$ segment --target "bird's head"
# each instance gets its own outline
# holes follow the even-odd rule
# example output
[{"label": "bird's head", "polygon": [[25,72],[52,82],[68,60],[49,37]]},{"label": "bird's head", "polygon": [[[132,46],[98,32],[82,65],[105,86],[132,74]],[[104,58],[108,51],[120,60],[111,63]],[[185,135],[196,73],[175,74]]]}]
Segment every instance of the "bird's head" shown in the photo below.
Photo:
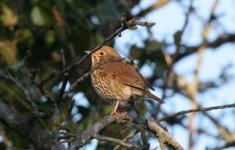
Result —
[{"label": "bird's head", "polygon": [[93,67],[101,62],[103,62],[111,60],[120,60],[121,58],[121,57],[117,51],[111,47],[104,45],[103,46],[91,55],[92,59],[92,67]]}]

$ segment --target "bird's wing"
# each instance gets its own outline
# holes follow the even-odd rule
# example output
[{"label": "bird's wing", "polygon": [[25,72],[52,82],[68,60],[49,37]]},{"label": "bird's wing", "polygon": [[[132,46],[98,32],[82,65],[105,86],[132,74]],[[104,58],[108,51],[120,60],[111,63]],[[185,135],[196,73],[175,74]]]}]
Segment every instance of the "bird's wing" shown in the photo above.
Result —
[{"label": "bird's wing", "polygon": [[148,91],[146,89],[148,86],[148,84],[146,84],[146,81],[141,74],[137,71],[135,67],[127,63],[123,62],[111,62],[104,65],[102,66],[106,67],[103,69],[106,70],[105,75],[109,76],[109,77],[114,79],[122,83],[131,87],[133,87],[144,91]]}]

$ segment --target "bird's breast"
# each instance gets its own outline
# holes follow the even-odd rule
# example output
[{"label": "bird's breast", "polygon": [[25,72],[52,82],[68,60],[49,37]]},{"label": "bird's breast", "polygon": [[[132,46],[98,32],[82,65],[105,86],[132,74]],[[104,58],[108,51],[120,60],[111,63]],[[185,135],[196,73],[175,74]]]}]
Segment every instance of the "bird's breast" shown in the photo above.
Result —
[{"label": "bird's breast", "polygon": [[131,96],[131,94],[132,92],[130,87],[123,84],[119,82],[113,78],[111,77],[113,76],[107,76],[102,73],[102,71],[97,69],[98,70],[93,71],[91,75],[92,84],[94,88],[98,95],[102,97],[104,99],[110,101],[114,101],[118,100],[123,101],[128,101]]}]

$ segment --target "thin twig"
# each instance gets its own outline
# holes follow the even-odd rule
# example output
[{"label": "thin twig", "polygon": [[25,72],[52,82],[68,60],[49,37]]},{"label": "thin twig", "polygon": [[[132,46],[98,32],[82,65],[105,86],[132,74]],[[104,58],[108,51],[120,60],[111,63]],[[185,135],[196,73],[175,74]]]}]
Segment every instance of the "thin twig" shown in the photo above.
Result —
[{"label": "thin twig", "polygon": [[[212,48],[212,50],[217,50],[216,48],[222,45],[227,43],[234,42],[235,40],[235,34],[223,34],[213,41],[212,42],[208,41],[205,43],[205,47],[208,48]],[[197,52],[200,46],[201,48],[201,45],[199,45],[190,47],[185,45],[182,45],[182,46],[185,51],[181,52],[178,56],[176,60],[176,62],[177,62],[183,58],[185,58],[187,56]]]},{"label": "thin twig", "polygon": [[207,113],[206,112],[204,113],[203,114],[210,119],[213,124],[217,127],[219,135],[217,136],[219,136],[227,142],[235,141],[235,133],[231,133],[231,131],[230,131],[225,127],[224,127],[220,121],[221,120],[217,120],[215,119]]},{"label": "thin twig", "polygon": [[60,103],[61,100],[63,100],[63,97],[65,90],[68,80],[68,75],[69,74],[65,73],[64,78],[62,82],[61,89],[60,89],[57,101],[57,103]]},{"label": "thin twig", "polygon": [[159,0],[154,3],[154,4],[147,8],[139,12],[136,16],[137,17],[142,17],[154,10],[164,6],[170,2],[172,1],[170,0]]},{"label": "thin twig", "polygon": [[228,142],[226,143],[222,146],[216,147],[208,150],[222,150],[227,148],[231,148],[232,150],[232,146],[234,149],[235,145],[235,141],[231,142]]},{"label": "thin twig", "polygon": [[[193,0],[191,0],[190,3],[188,10],[188,12],[186,14],[186,18],[183,26],[181,31],[180,31],[176,33],[175,32],[175,37],[176,51],[173,56],[170,62],[171,62],[168,67],[166,77],[165,82],[163,86],[163,94],[162,98],[163,100],[166,96],[166,89],[168,88],[169,80],[170,77],[173,70],[173,66],[179,54],[182,43],[181,44],[182,38],[182,37],[184,33],[189,22],[189,17],[190,15],[193,11]],[[160,110],[159,108],[158,110]]]},{"label": "thin twig", "polygon": [[145,26],[149,28],[153,26],[155,24],[153,23],[143,22],[139,22],[134,19],[127,21],[125,16],[122,16],[120,20],[121,20],[121,22],[122,26],[109,36],[100,44],[92,50],[91,51],[91,52],[85,55],[79,60],[75,62],[75,63],[63,70],[56,73],[53,73],[51,74],[43,80],[38,83],[41,87],[42,86],[47,82],[52,79],[56,77],[60,77],[61,76],[65,73],[71,72],[72,71],[77,67],[84,61],[93,53],[99,49],[105,44],[113,38],[118,35],[123,31],[127,29],[136,29],[137,24],[138,25]]},{"label": "thin twig", "polygon": [[99,49],[100,47],[101,49],[101,46],[108,42],[108,41],[117,35],[125,29],[124,27],[121,27],[107,38],[100,44],[95,48],[91,51],[93,52],[87,54],[75,63],[67,68],[63,70],[56,73],[54,73],[50,74],[47,78],[43,80],[39,83],[37,84],[42,85],[43,85],[50,80],[56,77],[58,77],[64,74],[65,73],[69,72],[73,70],[77,67],[84,61],[93,53]]},{"label": "thin twig", "polygon": [[[208,33],[211,27],[212,23],[213,20],[211,18],[213,18],[215,10],[217,6],[218,2],[218,0],[215,0],[211,10],[210,13],[210,18],[208,21],[202,32],[202,36],[203,42],[201,46],[198,50],[198,57],[197,62],[194,73],[193,82],[191,88],[192,86],[192,90],[190,90],[189,96],[191,96],[190,99],[192,100],[192,104],[191,104],[193,109],[198,107],[197,103],[196,96],[198,92],[199,81],[198,76],[200,69],[203,57],[203,55],[205,48],[205,44],[207,40],[208,36]],[[188,149],[191,150],[193,149],[194,143],[193,136],[195,131],[194,130],[194,123],[195,113],[192,113],[188,116],[189,120],[188,129],[190,134],[189,135],[189,142]]]},{"label": "thin twig", "polygon": [[25,56],[21,61],[14,65],[8,66],[8,71],[16,73],[14,72],[16,72],[20,69],[24,67],[25,67],[25,63],[27,59],[31,56],[31,52],[32,51],[28,50]]},{"label": "thin twig", "polygon": [[[132,129],[134,130],[131,130],[129,134],[122,140],[124,142],[130,139],[134,136],[135,136],[135,135],[137,131],[137,129]],[[116,145],[118,146],[115,146],[113,150],[118,150],[120,147],[120,145]]]},{"label": "thin twig", "polygon": [[18,79],[13,76],[9,71],[5,73],[1,71],[0,72],[0,77],[4,78],[4,79],[13,83],[24,95],[25,99],[28,105],[29,104],[32,108],[35,113],[39,112],[38,111],[38,109],[36,105],[33,100],[32,100],[30,95],[26,88],[20,83]]},{"label": "thin twig", "polygon": [[47,99],[46,100],[53,102],[53,109],[50,110],[49,113],[46,113],[46,116],[51,117],[54,113],[58,114],[59,113],[59,109],[57,105],[56,101],[51,95],[49,91],[45,90],[42,86],[36,85],[36,86],[39,90],[42,95],[43,96]]},{"label": "thin twig", "polygon": [[[182,44],[182,37],[185,32],[187,26],[189,22],[189,17],[190,15],[193,11],[193,0],[191,0],[189,5],[188,10],[186,14],[186,18],[184,22],[184,24],[181,31],[176,32],[174,36],[175,40],[176,50],[173,56],[171,57],[168,55],[162,50],[168,66],[166,71],[166,75],[164,81],[165,81],[162,88],[163,93],[162,96],[163,101],[166,97],[166,91],[168,88],[170,79],[173,74],[173,67],[175,63],[180,52],[180,51]],[[158,105],[156,110],[157,110],[155,114],[158,114],[161,110],[161,105]]]},{"label": "thin twig", "polygon": [[146,121],[144,117],[143,117],[135,106],[134,102],[132,105],[132,107],[136,113],[136,118],[139,118],[134,120],[136,121],[139,126],[140,124],[140,129],[141,139],[143,143],[143,145],[145,149],[149,149],[150,146],[148,142],[148,138],[145,133],[145,129],[144,125]]},{"label": "thin twig", "polygon": [[62,48],[61,50],[62,62],[62,66],[64,70],[66,67],[66,62],[64,52]]},{"label": "thin twig", "polygon": [[65,97],[69,96],[70,93],[77,87],[79,83],[83,81],[85,78],[89,77],[89,76],[91,73],[91,71],[88,72],[84,74],[74,82],[73,83],[70,87],[70,89],[66,92],[64,94],[63,98],[67,98]]},{"label": "thin twig", "polygon": [[233,108],[235,107],[235,103],[231,104],[229,104],[216,106],[210,107],[200,108],[187,110],[178,112],[171,115],[160,118],[159,121],[162,121],[170,119],[176,117],[184,115],[188,113],[197,112],[204,112],[218,109]]},{"label": "thin twig", "polygon": [[93,137],[94,138],[98,140],[109,142],[110,142],[123,146],[127,148],[136,148],[139,146],[137,145],[131,144],[123,141],[119,139],[108,137],[97,134],[94,134]]}]

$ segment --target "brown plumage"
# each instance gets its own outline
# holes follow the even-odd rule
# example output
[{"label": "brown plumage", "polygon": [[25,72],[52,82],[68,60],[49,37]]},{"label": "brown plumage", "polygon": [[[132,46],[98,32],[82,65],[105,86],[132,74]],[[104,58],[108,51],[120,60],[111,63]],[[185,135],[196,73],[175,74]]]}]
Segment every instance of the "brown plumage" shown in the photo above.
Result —
[{"label": "brown plumage", "polygon": [[151,88],[147,81],[143,77],[136,69],[135,67],[123,60],[121,56],[117,52],[117,51],[110,47],[104,45],[98,50],[92,54],[92,72],[91,74],[92,84],[96,92],[104,99],[112,103],[116,103],[114,110],[111,114],[117,113],[118,105],[124,106],[128,104],[128,101],[133,101],[138,99],[138,97],[145,96],[152,99],[156,100],[160,103],[165,103],[163,101],[151,93],[147,88]]}]

